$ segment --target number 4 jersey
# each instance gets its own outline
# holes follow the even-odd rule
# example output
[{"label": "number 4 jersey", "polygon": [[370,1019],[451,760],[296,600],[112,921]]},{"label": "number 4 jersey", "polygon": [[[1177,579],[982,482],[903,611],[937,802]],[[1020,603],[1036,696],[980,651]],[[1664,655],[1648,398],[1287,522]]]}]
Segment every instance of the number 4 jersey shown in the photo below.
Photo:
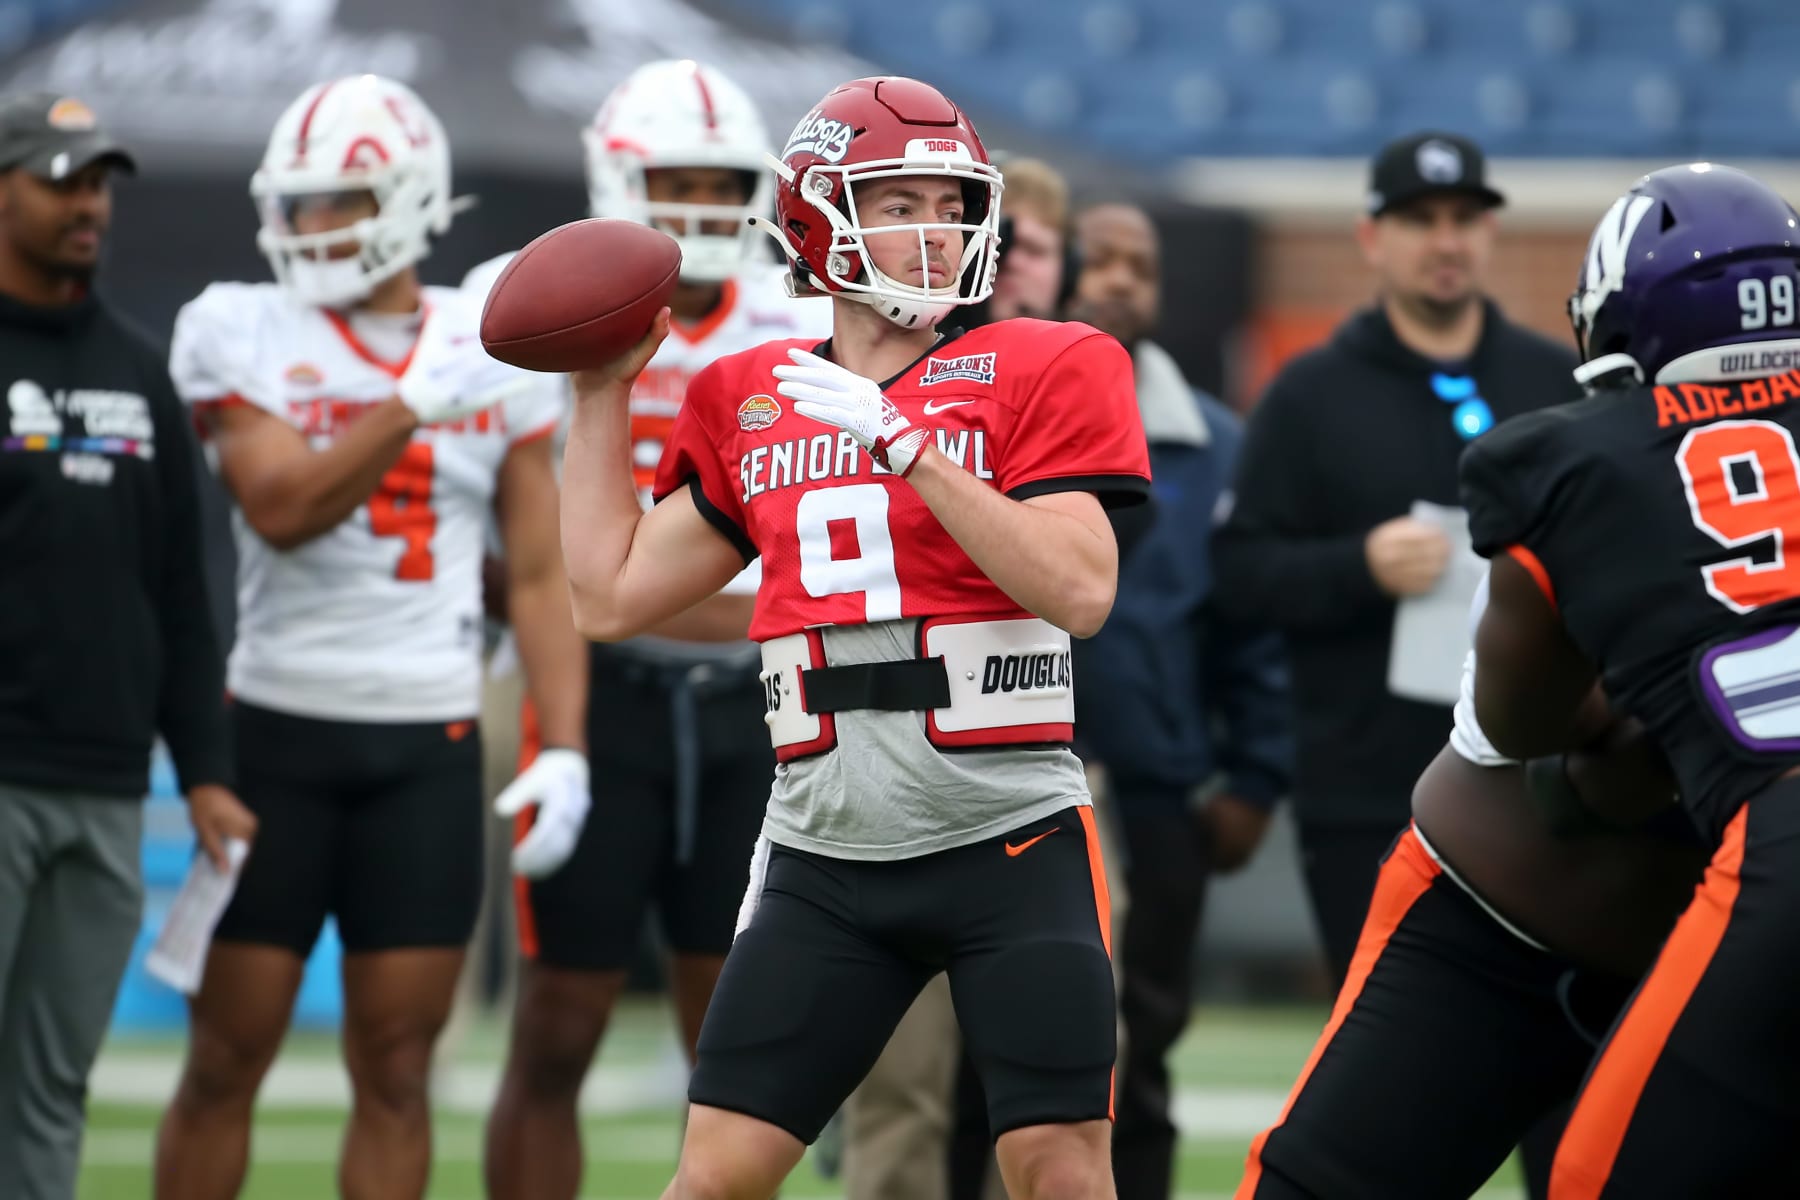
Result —
[{"label": "number 4 jersey", "polygon": [[[689,485],[702,512],[749,560],[760,553],[764,569],[750,636],[761,642],[819,625],[849,625],[919,617],[1027,615],[974,565],[908,484],[881,470],[847,433],[800,415],[778,391],[772,368],[789,362],[790,348],[829,350],[804,340],[784,340],[721,359],[693,379],[659,465],[655,496]],[[936,448],[980,479],[1017,500],[1066,490],[1096,493],[1107,504],[1139,501],[1148,491],[1149,466],[1128,354],[1115,340],[1087,326],[1019,319],[951,334],[882,388],[906,418],[930,431]]]},{"label": "number 4 jersey", "polygon": [[[233,693],[252,703],[303,716],[369,722],[458,720],[479,712],[484,527],[501,463],[512,446],[552,433],[565,405],[562,376],[544,375],[543,384],[463,421],[421,427],[370,498],[338,527],[289,551],[271,547],[235,511],[232,518],[238,555],[238,624],[227,676]],[[332,443],[363,411],[392,397],[408,356],[417,318],[342,314],[296,303],[273,284],[213,284],[180,311],[173,338],[170,374],[189,405],[250,404],[297,427],[317,449]],[[429,318],[467,321],[474,338],[479,309],[454,289],[426,288]]]},{"label": "number 4 jersey", "polygon": [[1685,801],[1704,829],[1716,836],[1743,800],[1800,759],[1800,637],[1782,623],[1800,621],[1800,464],[1793,431],[1800,426],[1800,372],[1729,383],[1679,383],[1612,392],[1516,418],[1475,442],[1462,458],[1461,477],[1475,549],[1484,555],[1512,554],[1536,578],[1580,649],[1599,664],[1614,703],[1646,723],[1675,770]]}]

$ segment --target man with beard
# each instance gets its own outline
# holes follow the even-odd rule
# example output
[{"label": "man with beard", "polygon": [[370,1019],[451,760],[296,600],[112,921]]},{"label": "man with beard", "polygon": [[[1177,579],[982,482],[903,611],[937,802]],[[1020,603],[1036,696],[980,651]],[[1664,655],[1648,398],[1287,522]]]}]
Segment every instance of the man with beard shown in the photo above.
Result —
[{"label": "man with beard", "polygon": [[1274,803],[1288,788],[1293,767],[1286,668],[1277,636],[1226,623],[1213,600],[1214,576],[1209,546],[1214,512],[1230,480],[1243,435],[1235,413],[1190,385],[1171,356],[1148,336],[1159,321],[1161,257],[1157,230],[1146,212],[1128,204],[1102,204],[1083,212],[1076,223],[1080,266],[1068,315],[1109,333],[1132,353],[1138,406],[1151,454],[1153,518],[1122,560],[1117,600],[1104,629],[1077,648],[1076,669],[1084,682],[1076,718],[1085,752],[1105,767],[1111,811],[1121,837],[1127,909],[1120,940],[1120,1010],[1125,1033],[1119,1070],[1113,1165],[1119,1196],[1148,1200],[1171,1195],[1176,1140],[1167,1057],[1187,1024],[1191,1005],[1193,955],[1208,876],[1240,868],[1258,845]]},{"label": "man with beard", "polygon": [[167,744],[203,850],[223,866],[227,839],[250,839],[257,821],[233,794],[224,705],[224,668],[205,590],[194,443],[159,349],[92,293],[111,213],[111,175],[135,164],[82,101],[50,92],[0,97],[0,392],[0,548],[11,568],[0,577],[0,1174],[11,1197],[64,1200],[75,1194],[88,1074],[101,1043],[139,925],[142,903],[139,845],[152,742],[159,733]]},{"label": "man with beard", "polygon": [[[1424,132],[1393,141],[1376,155],[1357,241],[1380,283],[1377,303],[1346,320],[1329,343],[1291,362],[1276,377],[1248,424],[1232,510],[1215,543],[1220,599],[1232,613],[1274,624],[1285,636],[1293,668],[1297,749],[1294,807],[1306,889],[1336,985],[1345,980],[1384,854],[1407,823],[1414,782],[1441,749],[1452,728],[1452,706],[1398,697],[1386,685],[1396,602],[1434,589],[1448,565],[1451,546],[1439,528],[1408,515],[1415,501],[1457,505],[1459,455],[1499,421],[1575,397],[1574,354],[1509,322],[1483,290],[1503,197],[1486,182],[1483,155],[1474,143],[1453,134]],[[1554,1128],[1527,1145],[1528,1172],[1538,1189],[1546,1178]]]},{"label": "man with beard", "polygon": [[1277,375],[1248,424],[1232,510],[1216,544],[1220,598],[1232,612],[1278,626],[1292,654],[1298,741],[1295,805],[1307,889],[1334,978],[1342,983],[1382,856],[1406,822],[1412,784],[1442,746],[1451,728],[1451,706],[1400,698],[1389,692],[1386,679],[1396,600],[1432,591],[1447,566],[1451,545],[1439,529],[1408,515],[1415,500],[1456,505],[1458,455],[1498,420],[1574,397],[1572,353],[1510,323],[1483,291],[1503,196],[1487,184],[1480,148],[1455,134],[1419,133],[1390,143],[1374,159],[1366,216],[1358,221],[1357,240],[1380,285],[1377,302],[1347,319],[1327,344],[1292,361]]}]

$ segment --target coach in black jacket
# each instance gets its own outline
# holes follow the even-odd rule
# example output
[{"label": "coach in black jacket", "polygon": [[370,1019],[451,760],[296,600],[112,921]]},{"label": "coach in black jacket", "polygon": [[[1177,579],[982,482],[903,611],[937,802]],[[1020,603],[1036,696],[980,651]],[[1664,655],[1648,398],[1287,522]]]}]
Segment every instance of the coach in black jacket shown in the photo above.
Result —
[{"label": "coach in black jacket", "polygon": [[0,436],[0,747],[0,1178],[10,1198],[67,1200],[74,1194],[87,1074],[100,1044],[139,925],[141,809],[153,740],[160,730],[169,746],[201,842],[217,858],[224,837],[250,837],[255,820],[228,789],[222,655],[210,617],[202,570],[193,437],[166,374],[165,356],[88,290],[110,215],[110,172],[134,166],[79,99],[42,93],[0,97],[0,384],[6,399]]},{"label": "coach in black jacket", "polygon": [[1348,970],[1382,854],[1409,818],[1412,784],[1450,734],[1451,708],[1394,697],[1385,682],[1397,598],[1431,590],[1448,562],[1449,542],[1436,528],[1407,516],[1414,500],[1457,505],[1457,463],[1464,446],[1500,419],[1574,397],[1574,352],[1509,323],[1481,291],[1501,195],[1486,184],[1480,149],[1458,136],[1426,133],[1393,142],[1375,160],[1367,214],[1357,236],[1382,285],[1378,304],[1351,317],[1327,344],[1293,361],[1276,378],[1249,420],[1230,516],[1214,544],[1218,597],[1228,610],[1283,630],[1292,667],[1298,748],[1294,803],[1310,900],[1337,980]]}]

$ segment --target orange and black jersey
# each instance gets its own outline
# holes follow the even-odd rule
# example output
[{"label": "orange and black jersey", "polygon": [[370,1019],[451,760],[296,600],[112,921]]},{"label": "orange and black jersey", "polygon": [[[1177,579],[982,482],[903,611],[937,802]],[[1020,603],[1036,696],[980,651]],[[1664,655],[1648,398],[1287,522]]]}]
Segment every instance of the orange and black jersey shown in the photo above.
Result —
[{"label": "orange and black jersey", "polygon": [[1476,550],[1487,557],[1510,552],[1536,576],[1577,645],[1600,666],[1609,695],[1651,729],[1674,768],[1685,799],[1704,829],[1716,835],[1742,801],[1800,759],[1800,737],[1779,736],[1800,713],[1800,649],[1769,630],[1800,618],[1800,371],[1724,385],[1684,383],[1613,392],[1513,419],[1469,447],[1461,462],[1461,484]]}]

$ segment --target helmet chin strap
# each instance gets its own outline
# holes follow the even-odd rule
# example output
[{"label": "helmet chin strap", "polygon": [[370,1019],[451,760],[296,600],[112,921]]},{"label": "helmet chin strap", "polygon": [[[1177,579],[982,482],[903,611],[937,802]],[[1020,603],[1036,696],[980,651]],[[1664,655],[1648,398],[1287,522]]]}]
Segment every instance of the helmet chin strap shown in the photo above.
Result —
[{"label": "helmet chin strap", "polygon": [[898,300],[873,294],[850,294],[854,298],[870,305],[891,322],[907,330],[935,328],[955,305],[907,300]]},{"label": "helmet chin strap", "polygon": [[749,224],[773,237],[787,258],[790,268],[787,280],[787,290],[791,297],[827,295],[868,305],[897,325],[908,330],[935,327],[956,304],[945,302],[898,299],[869,292],[851,291],[826,292],[807,283],[805,278],[810,272],[788,240],[774,223],[760,216],[748,217]]},{"label": "helmet chin strap", "polygon": [[747,224],[773,238],[785,257],[789,270],[784,280],[785,288],[790,298],[803,298],[827,295],[822,291],[812,286],[806,281],[804,268],[797,253],[787,238],[773,222],[761,216],[747,217]]}]

